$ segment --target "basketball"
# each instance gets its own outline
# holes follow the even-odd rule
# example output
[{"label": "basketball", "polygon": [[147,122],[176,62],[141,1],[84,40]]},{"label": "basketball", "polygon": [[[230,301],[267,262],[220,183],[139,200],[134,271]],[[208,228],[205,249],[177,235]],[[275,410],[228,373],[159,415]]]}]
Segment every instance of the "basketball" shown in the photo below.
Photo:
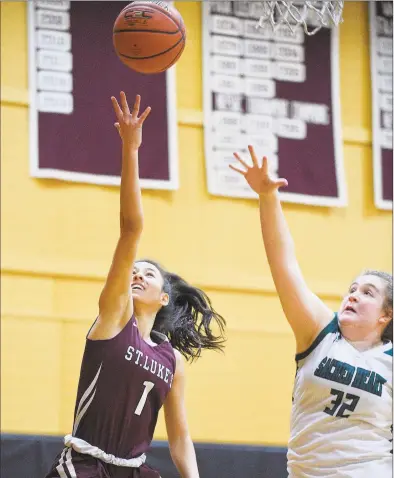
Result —
[{"label": "basketball", "polygon": [[178,61],[185,47],[186,33],[182,17],[174,7],[165,2],[159,1],[136,1],[131,3],[122,10],[115,21],[113,31],[113,42],[116,53],[124,64],[135,71],[146,74],[152,74],[164,72]]}]

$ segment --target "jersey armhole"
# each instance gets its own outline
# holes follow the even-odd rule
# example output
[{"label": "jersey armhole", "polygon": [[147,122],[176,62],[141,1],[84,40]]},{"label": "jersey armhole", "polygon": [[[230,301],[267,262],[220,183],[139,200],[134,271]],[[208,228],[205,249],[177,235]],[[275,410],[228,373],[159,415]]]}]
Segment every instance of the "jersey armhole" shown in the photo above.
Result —
[{"label": "jersey armhole", "polygon": [[332,320],[318,335],[308,349],[303,352],[296,354],[295,358],[296,362],[304,359],[314,351],[315,349],[323,340],[329,333],[335,333],[339,331],[338,320],[338,316],[335,312]]},{"label": "jersey armhole", "polygon": [[113,337],[106,339],[90,339],[89,336],[91,330],[97,321],[99,317],[100,316],[97,316],[87,333],[85,338],[88,343],[103,343],[111,341],[115,339],[121,335],[128,327],[132,326],[135,322],[135,318],[134,313],[133,313],[122,329],[115,335]]},{"label": "jersey armhole", "polygon": [[96,316],[95,320],[94,321],[90,327],[85,337],[86,340],[92,340],[88,338],[90,333],[90,332],[97,321],[99,316]]}]

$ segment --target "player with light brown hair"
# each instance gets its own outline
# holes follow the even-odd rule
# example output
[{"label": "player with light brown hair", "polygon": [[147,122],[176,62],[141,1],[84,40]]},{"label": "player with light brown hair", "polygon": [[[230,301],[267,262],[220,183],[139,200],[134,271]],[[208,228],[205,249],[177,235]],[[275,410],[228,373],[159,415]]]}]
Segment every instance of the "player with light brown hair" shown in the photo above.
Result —
[{"label": "player with light brown hair", "polygon": [[336,314],[308,288],[296,258],[294,243],[284,217],[278,192],[279,188],[287,186],[287,179],[273,177],[269,171],[267,157],[260,164],[252,146],[248,146],[252,164],[248,165],[238,154],[234,153],[239,165],[230,167],[244,176],[249,185],[259,196],[260,221],[264,244],[271,272],[282,307],[296,339],[296,358],[297,370],[294,387],[290,437],[288,448],[288,470],[290,478],[373,478],[390,478],[393,472],[392,459],[392,420],[393,286],[392,275],[381,271],[367,270],[358,275],[352,282]]}]

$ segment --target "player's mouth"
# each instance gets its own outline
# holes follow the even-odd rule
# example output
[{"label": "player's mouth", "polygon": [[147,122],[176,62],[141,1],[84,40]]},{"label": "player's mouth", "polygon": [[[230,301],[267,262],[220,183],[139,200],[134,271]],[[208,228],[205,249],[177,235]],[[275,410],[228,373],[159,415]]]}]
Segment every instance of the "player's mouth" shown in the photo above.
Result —
[{"label": "player's mouth", "polygon": [[132,288],[132,291],[138,291],[136,290],[144,291],[145,289],[145,288],[142,284],[138,283],[139,284],[133,284],[131,288]]},{"label": "player's mouth", "polygon": [[350,305],[348,305],[344,308],[343,312],[356,313],[356,311],[354,307]]}]

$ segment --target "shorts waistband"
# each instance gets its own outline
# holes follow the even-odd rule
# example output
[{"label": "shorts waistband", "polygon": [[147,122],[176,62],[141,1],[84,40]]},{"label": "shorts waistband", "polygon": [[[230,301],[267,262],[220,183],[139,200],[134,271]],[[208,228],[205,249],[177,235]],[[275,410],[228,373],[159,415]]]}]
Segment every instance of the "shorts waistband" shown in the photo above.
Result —
[{"label": "shorts waistband", "polygon": [[118,466],[126,467],[137,468],[144,464],[147,456],[143,454],[138,457],[129,459],[119,458],[105,452],[97,447],[92,445],[85,441],[79,438],[73,436],[70,434],[64,437],[64,442],[65,446],[74,449],[77,453],[87,454],[96,458],[106,463]]}]

